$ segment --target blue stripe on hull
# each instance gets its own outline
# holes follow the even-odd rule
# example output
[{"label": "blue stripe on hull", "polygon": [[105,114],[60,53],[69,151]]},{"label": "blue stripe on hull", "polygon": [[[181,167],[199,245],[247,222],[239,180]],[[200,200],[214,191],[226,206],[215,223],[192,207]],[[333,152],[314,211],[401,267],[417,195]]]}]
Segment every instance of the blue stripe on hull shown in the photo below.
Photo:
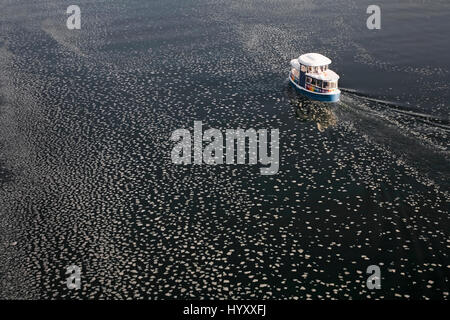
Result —
[{"label": "blue stripe on hull", "polygon": [[307,90],[300,88],[290,81],[290,83],[296,90],[298,92],[310,98],[318,101],[329,102],[338,102],[340,99],[340,93],[335,94],[331,95],[324,95],[316,94]]}]

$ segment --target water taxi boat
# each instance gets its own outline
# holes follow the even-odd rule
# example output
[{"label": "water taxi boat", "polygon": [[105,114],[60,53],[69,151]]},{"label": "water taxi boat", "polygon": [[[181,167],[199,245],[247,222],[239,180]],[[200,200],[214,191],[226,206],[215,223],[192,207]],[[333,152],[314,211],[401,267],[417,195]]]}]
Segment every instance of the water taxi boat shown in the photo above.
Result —
[{"label": "water taxi boat", "polygon": [[297,91],[315,100],[329,102],[335,102],[339,101],[341,92],[338,88],[338,84],[339,76],[332,70],[328,69],[328,65],[331,64],[331,60],[323,55],[316,53],[308,53],[302,55],[297,59],[290,60],[291,70],[289,76],[290,83],[292,84]]}]

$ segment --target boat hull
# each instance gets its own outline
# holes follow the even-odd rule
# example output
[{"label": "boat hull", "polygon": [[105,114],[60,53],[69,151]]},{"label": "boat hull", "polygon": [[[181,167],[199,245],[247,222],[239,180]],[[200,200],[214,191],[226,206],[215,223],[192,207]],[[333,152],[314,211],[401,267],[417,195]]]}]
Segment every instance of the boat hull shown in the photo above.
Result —
[{"label": "boat hull", "polygon": [[314,100],[325,102],[338,102],[340,99],[340,90],[335,91],[337,92],[329,93],[317,93],[309,91],[292,81],[291,77],[290,75],[289,80],[290,84],[296,89],[296,91]]}]

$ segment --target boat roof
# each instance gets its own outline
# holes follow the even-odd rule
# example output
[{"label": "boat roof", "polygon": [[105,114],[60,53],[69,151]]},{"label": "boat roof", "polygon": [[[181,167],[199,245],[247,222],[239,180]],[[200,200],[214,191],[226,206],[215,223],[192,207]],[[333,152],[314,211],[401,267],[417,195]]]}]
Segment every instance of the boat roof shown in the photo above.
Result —
[{"label": "boat roof", "polygon": [[306,75],[319,80],[326,81],[336,81],[340,78],[338,74],[337,74],[333,71],[329,69],[320,73],[307,73]]},{"label": "boat roof", "polygon": [[292,59],[290,63],[292,67],[298,70],[300,70],[300,65],[298,60],[296,59]]},{"label": "boat roof", "polygon": [[316,53],[309,53],[301,55],[298,59],[299,63],[308,66],[314,67],[319,66],[323,66],[331,64],[332,61],[328,58],[320,54]]}]

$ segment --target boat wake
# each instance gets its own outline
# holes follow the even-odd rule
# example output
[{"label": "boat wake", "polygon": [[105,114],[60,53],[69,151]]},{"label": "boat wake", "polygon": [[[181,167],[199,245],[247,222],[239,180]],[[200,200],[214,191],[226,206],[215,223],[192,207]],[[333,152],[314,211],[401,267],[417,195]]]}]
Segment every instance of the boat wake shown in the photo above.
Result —
[{"label": "boat wake", "polygon": [[344,88],[340,103],[333,110],[342,126],[350,126],[360,132],[369,140],[382,146],[390,152],[395,154],[408,163],[418,169],[434,182],[442,186],[448,186],[449,179],[447,166],[450,159],[450,153],[448,147],[448,135],[450,128],[449,120],[417,112],[412,108],[401,104],[367,96],[353,90]]},{"label": "boat wake", "polygon": [[343,88],[340,103],[332,104],[314,101],[288,90],[289,103],[293,108],[296,119],[302,122],[309,121],[316,122],[319,131],[325,131],[332,127],[343,132],[356,131],[369,142],[375,144],[418,170],[427,181],[436,185],[447,186],[449,180],[447,166],[450,156],[448,148],[448,133],[450,129],[449,120],[418,112],[408,105],[380,99],[376,97],[372,97],[352,89]]},{"label": "boat wake", "polygon": [[341,91],[350,97],[357,97],[360,99],[378,104],[380,107],[384,107],[389,109],[394,112],[407,116],[415,118],[419,120],[432,126],[436,126],[446,131],[450,131],[450,120],[415,111],[409,106],[398,102],[394,102],[373,97],[372,97],[367,94],[359,92],[357,90],[346,88],[340,88]]}]

